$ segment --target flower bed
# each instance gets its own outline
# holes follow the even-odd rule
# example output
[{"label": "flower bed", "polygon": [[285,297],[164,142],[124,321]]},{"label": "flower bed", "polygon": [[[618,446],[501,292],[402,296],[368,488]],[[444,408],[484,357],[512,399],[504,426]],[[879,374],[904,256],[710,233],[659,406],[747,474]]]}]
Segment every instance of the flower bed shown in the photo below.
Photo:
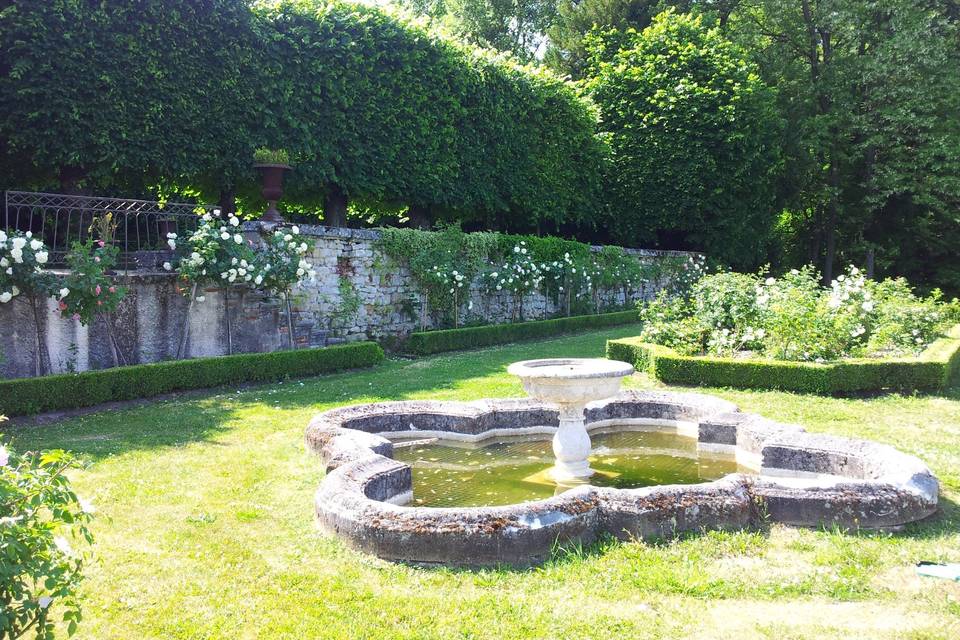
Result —
[{"label": "flower bed", "polygon": [[557,335],[570,332],[638,322],[637,311],[623,311],[594,315],[577,316],[540,321],[536,321],[414,333],[410,336],[405,348],[408,352],[418,355],[427,355],[440,352],[474,348]]},{"label": "flower bed", "polygon": [[606,352],[608,358],[627,362],[663,382],[671,384],[780,390],[827,395],[837,395],[886,390],[909,391],[940,391],[960,381],[960,325],[956,325],[947,335],[935,341],[916,357],[886,358],[861,358],[825,363],[682,355],[670,347],[648,343],[639,337],[607,341]]},{"label": "flower bed", "polygon": [[383,350],[374,342],[359,342],[325,348],[213,357],[120,367],[79,373],[0,381],[0,413],[13,416],[90,406],[106,402],[144,398],[175,391],[252,382],[263,382],[316,375],[322,373],[375,365],[384,358]]}]

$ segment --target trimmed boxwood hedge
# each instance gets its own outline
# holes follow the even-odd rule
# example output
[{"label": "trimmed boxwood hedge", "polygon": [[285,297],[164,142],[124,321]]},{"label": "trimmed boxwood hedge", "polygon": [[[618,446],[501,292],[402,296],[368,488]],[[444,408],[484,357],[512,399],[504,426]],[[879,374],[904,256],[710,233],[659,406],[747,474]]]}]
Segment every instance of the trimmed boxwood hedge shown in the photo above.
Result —
[{"label": "trimmed boxwood hedge", "polygon": [[0,414],[12,416],[83,407],[107,402],[145,398],[175,391],[251,382],[264,382],[374,365],[384,358],[383,350],[375,342],[358,342],[334,347],[189,359],[40,377],[0,381]]},{"label": "trimmed boxwood hedge", "polygon": [[408,352],[418,355],[426,355],[440,352],[474,348],[550,336],[577,331],[639,322],[638,312],[633,310],[593,315],[575,316],[548,320],[474,327],[411,333],[406,346]]},{"label": "trimmed boxwood hedge", "polygon": [[638,337],[607,341],[606,353],[608,358],[628,362],[663,382],[677,384],[758,389],[773,389],[825,395],[839,395],[880,390],[914,391],[940,391],[960,380],[960,324],[951,330],[947,336],[936,341],[917,358],[875,359],[856,359],[824,364],[761,360],[744,360],[703,356],[684,356],[669,348],[642,342]]}]

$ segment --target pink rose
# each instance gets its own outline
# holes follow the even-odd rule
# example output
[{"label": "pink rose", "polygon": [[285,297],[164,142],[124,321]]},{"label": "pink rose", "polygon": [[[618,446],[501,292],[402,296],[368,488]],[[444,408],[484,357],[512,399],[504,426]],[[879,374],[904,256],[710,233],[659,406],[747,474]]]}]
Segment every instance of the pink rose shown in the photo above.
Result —
[{"label": "pink rose", "polygon": [[99,259],[101,258],[97,256],[98,257],[94,257],[94,261],[98,263],[102,260]]},{"label": "pink rose", "polygon": [[98,300],[97,303],[98,306],[101,306],[102,305],[102,301],[100,300]]},{"label": "pink rose", "polygon": [[100,240],[96,243],[100,246],[99,247],[103,248],[105,245],[105,241],[101,240]]},{"label": "pink rose", "polygon": [[66,310],[67,306],[66,303],[65,303],[61,301],[58,305],[59,310],[62,311]]},{"label": "pink rose", "polygon": [[111,293],[115,293],[116,291],[115,287],[113,286],[112,286],[107,290]]},{"label": "pink rose", "polygon": [[95,293],[96,295],[100,295],[101,293],[101,289],[100,285],[97,285],[95,289]]}]

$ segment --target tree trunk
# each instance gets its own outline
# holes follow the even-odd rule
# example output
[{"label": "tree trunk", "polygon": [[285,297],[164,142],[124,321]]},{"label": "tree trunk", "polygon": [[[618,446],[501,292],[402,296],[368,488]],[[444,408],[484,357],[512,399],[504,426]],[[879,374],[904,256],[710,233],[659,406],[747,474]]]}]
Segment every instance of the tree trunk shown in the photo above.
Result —
[{"label": "tree trunk", "polygon": [[176,359],[183,359],[189,332],[189,327],[190,313],[195,300],[198,286],[197,284],[193,284],[191,290],[189,303],[185,313],[181,331],[181,339],[176,354]]},{"label": "tree trunk", "polygon": [[35,372],[37,376],[45,375],[50,372],[50,360],[45,343],[42,326],[40,320],[40,315],[38,307],[39,303],[36,294],[33,293],[29,296],[31,304],[35,323],[36,350]]},{"label": "tree trunk", "polygon": [[286,311],[290,350],[296,349],[292,319],[292,311],[289,296],[289,292],[285,292],[284,295]]},{"label": "tree trunk", "polygon": [[323,221],[326,226],[335,227],[345,227],[347,222],[347,212],[348,198],[338,184],[330,184],[326,193],[324,201],[324,210]]},{"label": "tree trunk", "polygon": [[227,345],[227,355],[233,355],[233,348],[231,320],[229,302],[229,288],[223,289],[224,299],[224,312],[226,329]]},{"label": "tree trunk", "polygon": [[429,230],[432,226],[432,214],[430,205],[410,205],[408,211],[409,227],[425,230]]},{"label": "tree trunk", "polygon": [[221,214],[225,219],[236,212],[236,202],[235,189],[232,187],[221,187],[218,203],[218,207],[221,209]]}]

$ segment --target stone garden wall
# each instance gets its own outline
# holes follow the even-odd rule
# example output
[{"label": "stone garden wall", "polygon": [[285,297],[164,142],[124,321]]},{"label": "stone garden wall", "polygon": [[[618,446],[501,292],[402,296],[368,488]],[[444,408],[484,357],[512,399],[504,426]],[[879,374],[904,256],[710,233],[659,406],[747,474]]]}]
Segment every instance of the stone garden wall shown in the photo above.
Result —
[{"label": "stone garden wall", "polygon": [[[115,333],[120,364],[155,362],[176,358],[185,324],[188,328],[182,355],[189,357],[272,351],[289,347],[285,302],[252,291],[207,289],[187,314],[188,302],[173,274],[150,267],[122,273],[117,278],[129,290],[115,316]],[[318,346],[345,340],[400,338],[420,328],[421,295],[408,270],[377,249],[378,231],[301,225],[301,232],[316,239],[315,249],[307,258],[316,266],[317,280],[295,293],[291,300],[294,341],[299,346]],[[86,328],[75,321],[61,318],[51,298],[37,314],[43,327],[43,344],[52,372],[78,371],[114,366],[114,358],[102,320]],[[0,306],[0,377],[26,377],[36,375],[38,352],[33,309],[23,296]],[[489,295],[474,284],[461,309],[461,323],[475,324],[509,322],[514,314],[510,295]],[[538,319],[562,315],[562,302],[538,293],[524,298],[523,318]],[[631,302],[654,295],[662,283],[651,282],[630,294]],[[624,291],[610,291],[603,302],[609,307],[625,305]],[[668,255],[688,255],[683,253],[634,250],[642,259],[654,261]],[[426,314],[427,326],[432,327],[444,319]],[[256,224],[246,224],[244,233],[256,237]]]}]

